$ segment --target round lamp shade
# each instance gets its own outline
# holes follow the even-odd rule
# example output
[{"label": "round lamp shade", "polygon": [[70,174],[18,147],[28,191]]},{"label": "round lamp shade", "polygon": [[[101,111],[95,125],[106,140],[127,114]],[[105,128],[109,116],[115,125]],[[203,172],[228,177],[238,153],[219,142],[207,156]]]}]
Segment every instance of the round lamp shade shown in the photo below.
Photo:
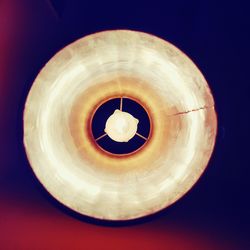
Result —
[{"label": "round lamp shade", "polygon": [[62,204],[83,215],[106,220],[129,220],[149,215],[167,207],[182,197],[195,183],[206,168],[214,147],[217,128],[217,122],[213,98],[208,85],[200,71],[188,57],[170,43],[149,34],[125,30],[116,30],[97,33],[78,40],[59,51],[42,69],[33,83],[26,101],[24,113],[24,144],[28,159],[35,174],[47,191]]}]

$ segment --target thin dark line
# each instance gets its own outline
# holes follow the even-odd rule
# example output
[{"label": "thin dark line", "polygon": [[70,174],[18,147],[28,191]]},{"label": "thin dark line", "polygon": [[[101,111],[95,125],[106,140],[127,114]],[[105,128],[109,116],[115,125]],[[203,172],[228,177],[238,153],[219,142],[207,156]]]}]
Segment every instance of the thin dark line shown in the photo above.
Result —
[{"label": "thin dark line", "polygon": [[214,108],[214,106],[205,106],[200,108],[199,108],[185,111],[176,113],[175,114],[167,115],[170,116],[174,116],[186,114],[199,111],[202,110],[206,110],[212,108]]},{"label": "thin dark line", "polygon": [[59,14],[52,3],[51,0],[46,0],[46,2],[48,5],[50,9],[53,13],[55,17],[59,20],[60,18]]}]

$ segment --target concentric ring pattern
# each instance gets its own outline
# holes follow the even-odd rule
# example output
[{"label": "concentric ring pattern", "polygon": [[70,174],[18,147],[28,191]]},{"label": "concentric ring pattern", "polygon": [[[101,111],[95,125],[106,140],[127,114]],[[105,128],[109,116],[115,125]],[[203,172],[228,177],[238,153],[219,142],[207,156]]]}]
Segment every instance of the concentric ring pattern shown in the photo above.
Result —
[{"label": "concentric ring pattern", "polygon": [[[141,217],[158,211],[172,204],[186,193],[198,179],[207,165],[214,146],[217,127],[217,122],[213,98],[207,83],[199,70],[190,59],[170,43],[151,35],[139,32],[124,30],[116,30],[97,33],[80,39],[61,50],[45,65],[35,80],[27,98],[24,113],[24,144],[30,164],[36,176],[51,195],[66,206],[81,214],[101,219],[112,220],[126,220]],[[151,122],[151,133],[144,147],[132,154],[121,156],[112,155],[105,152],[96,145],[91,132],[91,120],[95,111],[100,104],[110,99],[126,96],[141,104],[148,112]]]}]

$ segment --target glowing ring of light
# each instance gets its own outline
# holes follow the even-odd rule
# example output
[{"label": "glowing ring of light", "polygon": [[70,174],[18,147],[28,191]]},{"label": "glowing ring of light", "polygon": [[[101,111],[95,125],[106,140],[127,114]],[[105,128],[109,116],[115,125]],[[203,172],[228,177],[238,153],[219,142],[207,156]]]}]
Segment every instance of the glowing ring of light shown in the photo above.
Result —
[{"label": "glowing ring of light", "polygon": [[[61,50],[43,68],[34,82],[27,98],[24,113],[24,143],[27,155],[34,173],[50,194],[66,206],[82,214],[100,219],[115,220],[126,220],[141,217],[158,211],[172,204],[186,193],[198,179],[206,167],[214,147],[217,126],[217,122],[213,98],[207,83],[198,69],[191,60],[173,45],[154,36],[139,32],[122,30],[97,33],[80,39]],[[144,148],[133,154],[121,157],[107,154],[98,148],[91,135],[90,120],[94,110],[103,101],[120,95],[132,97],[143,105],[149,113],[152,121],[150,139]]]}]

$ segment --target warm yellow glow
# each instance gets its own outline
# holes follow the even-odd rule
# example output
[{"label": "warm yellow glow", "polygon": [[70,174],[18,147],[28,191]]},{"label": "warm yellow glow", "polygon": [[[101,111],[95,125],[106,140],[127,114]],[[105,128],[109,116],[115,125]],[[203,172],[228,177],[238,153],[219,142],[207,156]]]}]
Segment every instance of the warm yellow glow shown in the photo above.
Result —
[{"label": "warm yellow glow", "polygon": [[[24,143],[28,158],[37,177],[47,190],[63,204],[82,214],[102,219],[117,220],[124,220],[141,217],[158,211],[170,205],[180,198],[193,186],[205,169],[214,147],[217,125],[213,98],[206,81],[194,63],[178,49],[169,43],[151,35],[139,32],[119,30],[102,32],[88,36],[69,45],[53,57],[40,72],[31,89],[25,105],[24,118]],[[91,120],[96,108],[109,99],[123,96],[128,97],[137,101],[147,110],[151,121],[151,134],[142,149],[126,156],[117,156],[111,155],[98,148],[91,133]],[[114,124],[105,129],[114,139],[126,139],[111,134],[116,130]],[[123,132],[127,139],[135,132],[135,123],[128,138]]]},{"label": "warm yellow glow", "polygon": [[132,138],[134,137],[137,131],[137,127],[139,120],[135,118],[130,114],[126,112],[123,112],[119,110],[115,110],[115,112],[107,119],[105,127],[105,131],[109,137],[113,140],[117,142],[127,142]]}]

